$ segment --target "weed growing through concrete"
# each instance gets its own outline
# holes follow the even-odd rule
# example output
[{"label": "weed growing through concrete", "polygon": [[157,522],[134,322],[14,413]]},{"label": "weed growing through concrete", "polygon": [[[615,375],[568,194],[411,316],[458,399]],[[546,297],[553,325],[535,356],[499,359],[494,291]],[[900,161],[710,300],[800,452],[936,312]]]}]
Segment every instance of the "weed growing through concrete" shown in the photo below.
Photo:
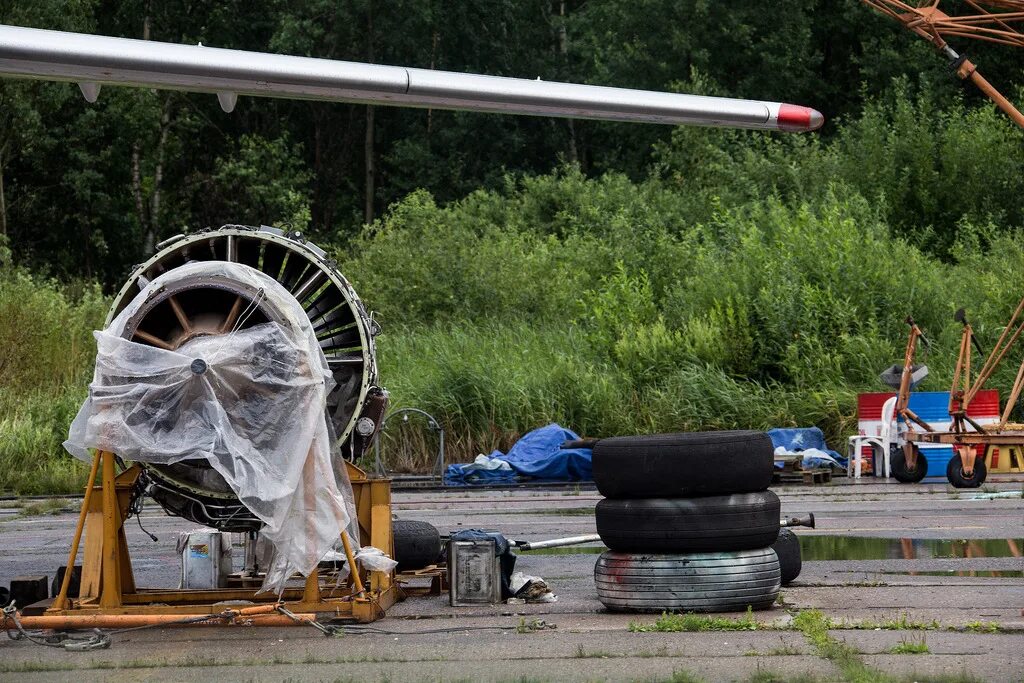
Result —
[{"label": "weed growing through concrete", "polygon": [[839,668],[843,675],[843,680],[852,683],[889,683],[892,679],[882,673],[867,666],[861,659],[856,651],[848,645],[832,637],[828,632],[833,623],[821,611],[812,609],[799,612],[793,619],[793,626],[801,631],[818,652],[819,656],[826,658]]},{"label": "weed growing through concrete", "polygon": [[908,640],[904,639],[887,651],[891,654],[929,654],[930,650],[925,641],[923,636],[919,639],[912,639]]},{"label": "weed growing through concrete", "polygon": [[705,680],[685,670],[674,670],[672,676],[672,677],[664,681],[664,683],[704,683]]},{"label": "weed growing through concrete", "polygon": [[965,670],[961,670],[960,672],[954,673],[926,674],[913,674],[903,680],[907,683],[984,683],[983,679],[969,673]]},{"label": "weed growing through concrete", "polygon": [[532,633],[542,630],[548,630],[557,627],[553,624],[550,624],[542,620],[534,618],[528,621],[522,616],[519,623],[516,628],[516,632],[521,634]]},{"label": "weed growing through concrete", "polygon": [[605,651],[597,650],[589,651],[584,648],[582,644],[577,646],[577,648],[573,656],[575,658],[594,658],[607,659],[616,656],[611,653]]},{"label": "weed growing through concrete", "polygon": [[683,632],[706,631],[727,631],[756,630],[762,626],[753,617],[752,609],[748,608],[747,613],[744,617],[737,619],[699,615],[691,613],[681,614],[664,613],[652,624],[644,624],[634,621],[630,623],[629,628],[630,632]]},{"label": "weed growing through concrete", "polygon": [[[978,633],[996,633],[1002,630],[999,624],[995,622],[972,621],[965,624],[962,630]],[[954,627],[950,627],[950,630],[958,630]]]},{"label": "weed growing through concrete", "polygon": [[768,670],[759,670],[747,679],[747,683],[815,683],[820,680],[808,674],[799,674],[795,676],[780,673]]},{"label": "weed growing through concrete", "polygon": [[911,619],[907,613],[903,613],[897,617],[888,619],[878,622],[870,620],[866,620],[851,624],[842,624],[842,628],[847,628],[859,630],[937,630],[941,628],[941,624],[937,620],[925,621],[919,621]]},{"label": "weed growing through concrete", "polygon": [[786,656],[803,655],[802,651],[794,646],[786,643],[780,635],[780,646],[761,652],[756,650],[752,650],[744,653],[744,656]]}]

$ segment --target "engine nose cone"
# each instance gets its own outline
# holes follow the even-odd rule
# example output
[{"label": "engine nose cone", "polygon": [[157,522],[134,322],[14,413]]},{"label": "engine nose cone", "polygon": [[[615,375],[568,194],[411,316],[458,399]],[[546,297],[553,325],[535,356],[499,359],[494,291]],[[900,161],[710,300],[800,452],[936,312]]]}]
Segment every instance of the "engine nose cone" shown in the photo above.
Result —
[{"label": "engine nose cone", "polygon": [[191,371],[196,375],[200,375],[206,372],[208,365],[203,359],[197,358],[192,361],[190,367]]}]

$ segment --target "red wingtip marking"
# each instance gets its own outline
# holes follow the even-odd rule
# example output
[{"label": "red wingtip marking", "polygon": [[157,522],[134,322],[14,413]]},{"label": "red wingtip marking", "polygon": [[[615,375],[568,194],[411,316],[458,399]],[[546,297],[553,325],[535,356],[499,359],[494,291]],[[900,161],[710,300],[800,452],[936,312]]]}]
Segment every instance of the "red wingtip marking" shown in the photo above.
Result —
[{"label": "red wingtip marking", "polygon": [[778,119],[778,129],[786,131],[803,132],[816,130],[821,127],[825,120],[821,113],[811,108],[792,104],[780,104]]}]

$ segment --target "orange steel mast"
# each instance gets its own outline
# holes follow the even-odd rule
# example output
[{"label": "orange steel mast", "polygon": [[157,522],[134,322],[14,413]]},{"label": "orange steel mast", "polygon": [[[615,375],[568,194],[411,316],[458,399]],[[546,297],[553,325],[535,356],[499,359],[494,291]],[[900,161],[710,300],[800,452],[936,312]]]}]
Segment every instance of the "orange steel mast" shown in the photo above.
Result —
[{"label": "orange steel mast", "polygon": [[1024,128],[1024,115],[977,71],[977,66],[964,56],[957,53],[946,41],[946,37],[965,38],[1024,48],[1024,34],[1017,30],[1024,25],[1024,0],[963,0],[962,5],[966,13],[951,15],[939,9],[942,0],[927,0],[915,2],[905,2],[898,0],[861,0],[868,6],[902,23],[905,27],[931,43],[950,58],[951,64],[960,78],[972,82],[1019,126]]}]

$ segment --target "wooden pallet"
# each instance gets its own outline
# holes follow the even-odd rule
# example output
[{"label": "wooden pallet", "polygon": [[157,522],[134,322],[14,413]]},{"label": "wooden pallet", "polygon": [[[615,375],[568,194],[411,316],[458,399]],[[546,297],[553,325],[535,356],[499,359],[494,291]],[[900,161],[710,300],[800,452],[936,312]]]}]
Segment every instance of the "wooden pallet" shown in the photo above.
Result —
[{"label": "wooden pallet", "polygon": [[832,476],[831,468],[818,468],[807,470],[800,470],[784,468],[773,473],[773,484],[799,484],[812,485],[823,484],[831,482]]}]

